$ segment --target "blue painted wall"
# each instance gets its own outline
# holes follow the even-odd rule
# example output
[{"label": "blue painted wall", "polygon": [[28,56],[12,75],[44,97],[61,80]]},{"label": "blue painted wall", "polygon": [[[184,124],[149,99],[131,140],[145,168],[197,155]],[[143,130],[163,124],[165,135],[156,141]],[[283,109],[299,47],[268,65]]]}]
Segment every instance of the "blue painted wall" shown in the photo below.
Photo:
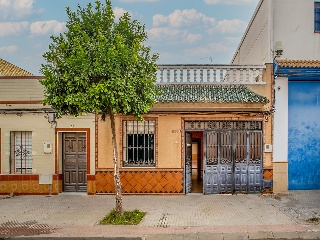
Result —
[{"label": "blue painted wall", "polygon": [[288,133],[289,137],[288,142],[288,171],[289,190],[311,190],[320,189],[320,81],[306,82],[295,82],[289,81],[289,94],[288,98],[289,106]]}]

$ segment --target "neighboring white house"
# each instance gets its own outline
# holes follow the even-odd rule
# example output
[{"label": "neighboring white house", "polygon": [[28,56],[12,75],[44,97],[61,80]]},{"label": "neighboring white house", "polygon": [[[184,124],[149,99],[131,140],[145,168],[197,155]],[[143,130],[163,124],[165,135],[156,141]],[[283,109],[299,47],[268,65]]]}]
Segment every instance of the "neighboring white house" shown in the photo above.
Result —
[{"label": "neighboring white house", "polygon": [[243,65],[273,63],[275,83],[274,88],[274,110],[273,157],[273,186],[274,192],[284,192],[288,190],[303,189],[320,189],[320,98],[320,1],[308,0],[261,0],[256,9],[231,63]]}]

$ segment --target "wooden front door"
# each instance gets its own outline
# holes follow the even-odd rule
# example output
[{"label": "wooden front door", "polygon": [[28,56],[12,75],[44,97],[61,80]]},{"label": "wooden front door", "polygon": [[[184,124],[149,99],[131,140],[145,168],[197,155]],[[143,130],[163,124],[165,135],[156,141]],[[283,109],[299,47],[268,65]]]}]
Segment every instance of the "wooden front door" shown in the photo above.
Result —
[{"label": "wooden front door", "polygon": [[86,192],[87,190],[86,176],[87,172],[86,149],[86,133],[82,132],[71,132],[69,133],[63,133],[63,190],[66,192]]}]

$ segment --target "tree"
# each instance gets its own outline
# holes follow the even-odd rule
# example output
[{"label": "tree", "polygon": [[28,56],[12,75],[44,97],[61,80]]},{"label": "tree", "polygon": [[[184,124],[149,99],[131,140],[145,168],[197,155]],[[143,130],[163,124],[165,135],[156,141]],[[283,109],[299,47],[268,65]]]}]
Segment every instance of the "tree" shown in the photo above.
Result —
[{"label": "tree", "polygon": [[122,203],[122,190],[120,178],[117,146],[116,142],[115,119],[116,114],[132,115],[139,120],[143,120],[143,114],[147,113],[155,102],[156,91],[154,84],[156,77],[158,54],[151,54],[151,49],[143,44],[147,39],[145,27],[135,20],[131,20],[130,14],[126,13],[117,20],[115,19],[110,0],[105,0],[105,4],[97,0],[94,7],[90,2],[85,9],[78,5],[76,12],[72,12],[70,8],[66,8],[68,19],[66,26],[66,31],[58,36],[51,36],[52,42],[49,46],[49,50],[43,54],[47,64],[42,64],[40,72],[46,77],[40,82],[45,88],[44,93],[45,97],[43,103],[48,104],[56,111],[57,116],[68,115],[78,116],[84,113],[92,113],[101,114],[103,120],[109,115],[111,124],[113,144],[114,176],[116,197],[116,212],[121,216],[123,212]]}]

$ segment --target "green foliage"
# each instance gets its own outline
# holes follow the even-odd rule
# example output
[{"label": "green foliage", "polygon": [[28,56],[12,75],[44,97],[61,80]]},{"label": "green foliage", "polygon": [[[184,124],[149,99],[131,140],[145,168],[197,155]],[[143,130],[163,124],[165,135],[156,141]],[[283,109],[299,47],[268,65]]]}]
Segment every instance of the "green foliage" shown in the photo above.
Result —
[{"label": "green foliage", "polygon": [[150,48],[143,45],[147,38],[145,27],[135,20],[131,20],[130,14],[126,13],[117,21],[114,17],[110,0],[105,0],[105,5],[97,0],[94,7],[90,2],[85,9],[79,6],[74,13],[67,7],[68,20],[66,24],[67,30],[58,36],[51,36],[52,41],[47,52],[43,56],[46,60],[46,64],[43,64],[40,71],[46,78],[40,82],[45,86],[45,95],[44,104],[49,104],[56,111],[58,116],[66,114],[77,116],[85,112],[96,113],[101,113],[103,117],[108,113],[132,115],[141,120],[141,115],[147,113],[155,102],[156,91],[154,85],[156,77],[158,54],[151,54]]},{"label": "green foliage", "polygon": [[316,217],[315,217],[305,220],[310,223],[319,223],[320,222],[320,218]]},{"label": "green foliage", "polygon": [[106,216],[100,222],[100,224],[105,224],[105,225],[109,224],[114,225],[135,225],[139,224],[141,220],[142,220],[146,213],[144,212],[142,212],[136,209],[132,211],[123,211],[125,212],[121,215],[119,215],[117,214],[115,209],[112,209],[109,214]]}]

